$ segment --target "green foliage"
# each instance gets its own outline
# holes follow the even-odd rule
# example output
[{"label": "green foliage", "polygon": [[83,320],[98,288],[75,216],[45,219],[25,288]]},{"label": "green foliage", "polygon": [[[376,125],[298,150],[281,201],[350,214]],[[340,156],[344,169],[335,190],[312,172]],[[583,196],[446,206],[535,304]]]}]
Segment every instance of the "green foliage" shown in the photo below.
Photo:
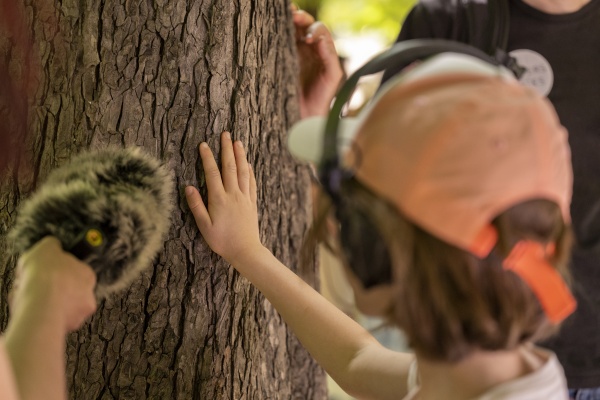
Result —
[{"label": "green foliage", "polygon": [[326,24],[334,33],[339,34],[370,32],[376,32],[384,37],[387,43],[391,44],[399,32],[401,23],[414,4],[416,0],[299,0],[295,2],[300,8],[312,10],[318,9],[318,18]]}]

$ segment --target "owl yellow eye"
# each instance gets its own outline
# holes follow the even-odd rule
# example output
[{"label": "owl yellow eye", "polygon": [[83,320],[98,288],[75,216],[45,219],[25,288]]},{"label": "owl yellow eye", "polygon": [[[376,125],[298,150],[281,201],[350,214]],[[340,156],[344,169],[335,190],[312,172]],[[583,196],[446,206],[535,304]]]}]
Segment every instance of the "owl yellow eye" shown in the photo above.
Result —
[{"label": "owl yellow eye", "polygon": [[86,233],[85,240],[93,247],[98,247],[102,245],[103,241],[103,237],[102,233],[98,230],[94,229],[89,229]]}]

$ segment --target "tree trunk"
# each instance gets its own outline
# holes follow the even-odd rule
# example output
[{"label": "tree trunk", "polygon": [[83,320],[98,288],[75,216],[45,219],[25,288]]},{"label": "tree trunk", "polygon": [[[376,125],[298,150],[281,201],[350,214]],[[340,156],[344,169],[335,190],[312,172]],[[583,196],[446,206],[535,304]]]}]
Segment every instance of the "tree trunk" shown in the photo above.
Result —
[{"label": "tree trunk", "polygon": [[62,164],[83,149],[109,146],[139,146],[163,160],[175,173],[178,190],[172,228],[157,261],[131,288],[104,301],[89,324],[68,338],[67,377],[72,399],[325,399],[325,375],[299,343],[270,304],[251,285],[209,249],[198,232],[180,190],[187,184],[202,185],[197,147],[204,140],[217,151],[221,131],[228,130],[244,143],[258,179],[260,229],[263,242],[281,260],[313,285],[316,280],[314,264],[298,271],[298,253],[310,218],[307,168],[296,164],[286,151],[286,129],[298,115],[295,84],[294,37],[287,0],[25,0],[27,20],[35,40],[34,55],[42,69],[34,107],[30,111],[30,134],[26,145],[31,155],[29,168],[22,166],[0,187],[0,323],[4,328],[8,319],[7,294],[16,260],[8,255],[7,231],[14,224],[19,203],[42,182],[50,169]]}]

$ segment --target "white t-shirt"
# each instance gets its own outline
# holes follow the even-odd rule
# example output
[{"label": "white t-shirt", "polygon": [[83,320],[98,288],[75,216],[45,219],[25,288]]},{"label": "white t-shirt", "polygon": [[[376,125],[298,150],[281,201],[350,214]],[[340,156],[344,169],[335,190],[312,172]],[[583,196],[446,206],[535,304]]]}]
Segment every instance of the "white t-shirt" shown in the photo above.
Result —
[{"label": "white t-shirt", "polygon": [[[563,369],[554,353],[536,347],[523,350],[536,361],[532,366],[540,362],[543,364],[533,372],[527,375],[505,383],[496,386],[492,388],[485,393],[475,398],[468,400],[569,400],[568,391]],[[411,367],[408,379],[409,394],[402,400],[410,400],[415,399],[419,389],[418,385],[416,361]]]},{"label": "white t-shirt", "polygon": [[4,342],[2,338],[0,338],[0,400],[17,400],[18,398],[15,380],[14,381],[13,371],[10,365],[10,363],[4,347]]}]

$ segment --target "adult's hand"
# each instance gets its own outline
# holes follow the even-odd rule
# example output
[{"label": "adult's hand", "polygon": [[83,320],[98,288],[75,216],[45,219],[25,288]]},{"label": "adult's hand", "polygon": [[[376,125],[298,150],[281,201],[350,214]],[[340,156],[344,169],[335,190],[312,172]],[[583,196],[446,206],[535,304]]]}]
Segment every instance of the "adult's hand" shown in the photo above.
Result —
[{"label": "adult's hand", "polygon": [[17,269],[17,277],[11,301],[11,317],[5,335],[6,349],[11,363],[21,400],[67,400],[65,372],[65,335],[70,331],[77,330],[96,309],[96,301],[94,291],[96,276],[90,267],[62,250],[60,243],[56,238],[46,237],[20,257]]},{"label": "adult's hand", "polygon": [[11,303],[11,309],[13,316],[34,308],[37,315],[46,314],[59,324],[65,333],[78,329],[89,316],[93,314],[97,306],[94,291],[96,276],[92,269],[69,253],[63,251],[60,243],[55,237],[46,237],[21,256],[18,263],[16,274],[17,278]]}]

